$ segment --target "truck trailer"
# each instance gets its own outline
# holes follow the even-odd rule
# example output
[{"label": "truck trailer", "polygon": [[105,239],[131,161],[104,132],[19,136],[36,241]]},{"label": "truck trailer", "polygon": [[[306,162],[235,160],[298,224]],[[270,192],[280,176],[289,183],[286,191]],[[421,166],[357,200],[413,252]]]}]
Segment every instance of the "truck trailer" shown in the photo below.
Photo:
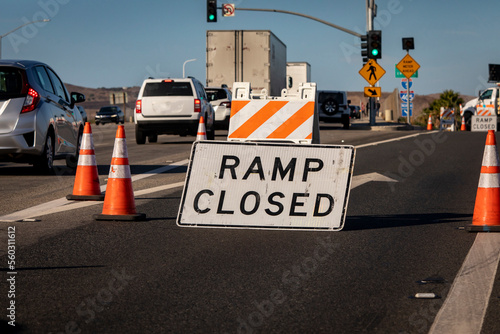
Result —
[{"label": "truck trailer", "polygon": [[225,84],[231,91],[234,82],[250,82],[253,90],[260,93],[264,88],[269,96],[280,96],[282,89],[286,88],[286,72],[287,68],[286,55],[286,45],[270,31],[266,30],[207,30],[206,71],[206,87],[220,87]]},{"label": "truck trailer", "polygon": [[311,67],[309,63],[305,62],[287,62],[287,77],[286,81],[287,85],[286,89],[292,92],[298,91],[300,83],[304,83],[311,82]]}]

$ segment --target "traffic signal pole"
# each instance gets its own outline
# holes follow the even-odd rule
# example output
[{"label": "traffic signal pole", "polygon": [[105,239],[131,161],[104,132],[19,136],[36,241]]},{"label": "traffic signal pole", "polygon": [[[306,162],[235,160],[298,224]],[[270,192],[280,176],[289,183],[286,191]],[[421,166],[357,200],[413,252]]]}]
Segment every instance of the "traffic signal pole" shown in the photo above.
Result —
[{"label": "traffic signal pole", "polygon": [[[374,1],[376,0],[366,0],[367,24],[367,30],[368,32],[372,30],[373,28],[373,21],[375,4]],[[376,116],[375,103],[375,99],[371,97],[369,97],[369,108],[370,112],[369,119],[369,125],[372,126],[376,124]]]}]

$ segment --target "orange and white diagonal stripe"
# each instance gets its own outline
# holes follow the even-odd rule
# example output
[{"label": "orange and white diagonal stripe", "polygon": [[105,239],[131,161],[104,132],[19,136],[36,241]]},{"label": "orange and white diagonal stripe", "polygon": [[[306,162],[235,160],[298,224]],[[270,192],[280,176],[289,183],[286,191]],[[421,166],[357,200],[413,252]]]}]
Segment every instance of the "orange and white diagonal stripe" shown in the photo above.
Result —
[{"label": "orange and white diagonal stripe", "polygon": [[293,101],[271,100],[233,100],[232,104],[228,140],[311,140],[314,118],[314,101]]}]

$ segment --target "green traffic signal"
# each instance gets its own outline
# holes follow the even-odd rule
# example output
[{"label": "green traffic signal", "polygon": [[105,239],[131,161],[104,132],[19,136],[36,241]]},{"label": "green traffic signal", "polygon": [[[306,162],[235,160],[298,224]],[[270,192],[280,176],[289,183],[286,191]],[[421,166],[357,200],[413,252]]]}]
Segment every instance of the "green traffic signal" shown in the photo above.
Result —
[{"label": "green traffic signal", "polygon": [[217,1],[215,0],[207,0],[207,8],[206,6],[207,12],[207,22],[217,22]]},{"label": "green traffic signal", "polygon": [[379,30],[372,30],[367,32],[367,40],[368,58],[373,59],[380,59],[382,56],[382,32]]}]

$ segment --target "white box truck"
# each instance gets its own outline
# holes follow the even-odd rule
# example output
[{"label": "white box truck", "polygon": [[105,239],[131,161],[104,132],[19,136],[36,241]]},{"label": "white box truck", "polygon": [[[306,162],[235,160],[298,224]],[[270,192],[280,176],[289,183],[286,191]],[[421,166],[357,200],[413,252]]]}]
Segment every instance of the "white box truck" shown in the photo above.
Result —
[{"label": "white box truck", "polygon": [[[466,124],[467,130],[471,129],[472,116],[495,116],[500,116],[500,90],[499,83],[496,87],[492,87],[480,92],[478,98],[473,99],[467,102],[462,106],[464,118]],[[500,117],[496,118],[500,121]]]},{"label": "white box truck", "polygon": [[289,92],[294,92],[298,91],[300,83],[304,83],[311,82],[311,67],[309,63],[305,62],[287,62],[287,77],[286,82],[287,86],[286,87]]},{"label": "white box truck", "polygon": [[232,90],[233,82],[250,82],[254,93],[260,93],[264,88],[269,96],[280,96],[282,89],[286,88],[286,45],[277,38],[271,31],[265,30],[207,30],[206,72],[206,87],[220,87],[225,84]]}]

